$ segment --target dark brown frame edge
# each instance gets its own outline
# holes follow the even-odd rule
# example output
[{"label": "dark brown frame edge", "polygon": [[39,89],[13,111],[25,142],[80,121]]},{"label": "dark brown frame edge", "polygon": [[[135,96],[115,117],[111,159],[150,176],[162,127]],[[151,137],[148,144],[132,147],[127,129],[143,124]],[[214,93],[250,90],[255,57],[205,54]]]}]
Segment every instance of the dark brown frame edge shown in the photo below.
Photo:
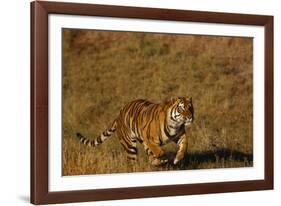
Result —
[{"label": "dark brown frame edge", "polygon": [[[157,197],[183,195],[212,193],[246,191],[273,189],[273,85],[273,16],[207,12],[163,9],[113,6],[86,4],[35,1],[31,3],[31,203],[36,204],[61,203],[87,201],[109,200],[152,197]],[[264,26],[265,30],[265,139],[265,180],[260,180],[225,182],[158,186],[106,189],[86,190],[51,192],[48,191],[48,14],[65,14],[129,18],[152,19],[176,21],[187,21],[213,23],[236,24]]]}]

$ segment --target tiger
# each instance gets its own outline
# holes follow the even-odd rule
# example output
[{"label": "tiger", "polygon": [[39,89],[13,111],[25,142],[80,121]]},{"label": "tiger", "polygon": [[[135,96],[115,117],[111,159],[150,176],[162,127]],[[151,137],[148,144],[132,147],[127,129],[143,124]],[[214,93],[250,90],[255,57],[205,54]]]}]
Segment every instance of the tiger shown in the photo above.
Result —
[{"label": "tiger", "polygon": [[169,142],[174,141],[177,145],[178,149],[173,160],[174,165],[178,164],[179,161],[183,159],[186,153],[188,139],[186,135],[185,128],[191,124],[194,120],[194,109],[191,97],[177,97],[161,102],[163,103],[153,103],[147,100],[141,99],[135,100],[125,105],[120,111],[119,115],[107,129],[93,140],[91,140],[80,133],[76,133],[77,137],[82,144],[94,147],[98,146],[110,137],[115,131],[119,139],[119,140],[125,151],[129,160],[137,160],[138,149],[137,148],[137,142],[142,144],[147,155],[150,164],[156,166],[162,165],[168,162],[164,152],[161,146]]}]

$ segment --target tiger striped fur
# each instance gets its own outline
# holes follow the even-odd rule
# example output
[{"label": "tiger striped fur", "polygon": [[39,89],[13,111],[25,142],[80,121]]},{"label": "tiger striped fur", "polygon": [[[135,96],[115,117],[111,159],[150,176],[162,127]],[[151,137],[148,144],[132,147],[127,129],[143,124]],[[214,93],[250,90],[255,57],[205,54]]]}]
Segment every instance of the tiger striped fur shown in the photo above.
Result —
[{"label": "tiger striped fur", "polygon": [[128,159],[135,160],[137,159],[137,141],[143,144],[145,150],[151,164],[157,166],[166,163],[167,161],[164,156],[164,152],[161,147],[164,144],[170,141],[176,142],[178,146],[178,150],[175,158],[174,159],[174,164],[176,164],[184,157],[187,147],[187,138],[185,132],[185,127],[192,123],[194,119],[194,110],[192,102],[192,98],[184,97],[177,97],[179,98],[174,98],[159,104],[155,104],[145,100],[136,100],[128,104],[121,110],[119,115],[113,122],[111,126],[99,136],[93,140],[86,138],[79,133],[77,133],[77,137],[79,138],[80,142],[86,145],[95,147],[103,142],[115,132],[116,132],[121,143],[127,154]]}]

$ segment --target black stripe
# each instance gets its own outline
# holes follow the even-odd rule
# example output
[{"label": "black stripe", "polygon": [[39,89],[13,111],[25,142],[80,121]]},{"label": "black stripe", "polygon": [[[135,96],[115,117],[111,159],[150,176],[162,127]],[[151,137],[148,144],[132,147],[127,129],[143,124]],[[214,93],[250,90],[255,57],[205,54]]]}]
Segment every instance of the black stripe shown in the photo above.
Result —
[{"label": "black stripe", "polygon": [[163,143],[162,138],[159,138],[160,144],[160,146],[164,144]]},{"label": "black stripe", "polygon": [[174,107],[172,108],[171,108],[170,113],[170,117],[173,121],[177,121],[176,120],[173,116],[174,115],[172,115],[175,109],[175,107]]},{"label": "black stripe", "polygon": [[144,128],[148,125],[150,125],[152,121],[153,121],[155,116],[155,112],[157,108],[156,106],[156,108],[151,106],[149,109],[148,108],[146,112],[148,112],[149,110],[150,118],[146,123],[144,127]]},{"label": "black stripe", "polygon": [[164,131],[166,136],[170,138],[172,138],[176,136],[178,134],[176,134],[172,136],[170,135],[167,129],[167,126],[164,126]]},{"label": "black stripe", "polygon": [[91,141],[90,140],[82,136],[82,134],[78,133],[76,133],[77,138],[79,138],[79,140],[82,144],[87,145],[89,145],[87,144]]},{"label": "black stripe", "polygon": [[[128,154],[135,154],[136,156],[137,152],[137,148],[132,146],[125,147],[127,146],[123,144],[122,144],[123,148],[125,149]],[[135,151],[130,151],[133,150]]]},{"label": "black stripe", "polygon": [[124,136],[124,132],[122,137],[124,138],[122,138],[128,147],[130,147],[131,143],[132,143],[131,140],[132,140],[129,136],[125,135]]},{"label": "black stripe", "polygon": [[131,150],[129,151],[133,150],[134,153],[137,153],[137,148],[133,146],[131,146],[127,147]]},{"label": "black stripe", "polygon": [[108,131],[104,131],[103,134],[105,136],[109,136],[111,135],[106,132]]},{"label": "black stripe", "polygon": [[96,139],[98,144],[101,144],[102,143],[101,136],[98,136]]},{"label": "black stripe", "polygon": [[83,138],[82,134],[80,133],[76,133],[76,135],[79,139]]},{"label": "black stripe", "polygon": [[114,128],[112,128],[108,130],[110,131],[108,132],[113,132],[117,129]]},{"label": "black stripe", "polygon": [[130,154],[137,155],[137,151],[135,147],[134,151],[132,151],[129,149],[125,147],[124,147],[127,153]]},{"label": "black stripe", "polygon": [[145,151],[147,155],[150,155],[151,153],[150,149],[148,148],[146,148]]},{"label": "black stripe", "polygon": [[83,141],[83,144],[87,144],[87,140],[86,137]]}]

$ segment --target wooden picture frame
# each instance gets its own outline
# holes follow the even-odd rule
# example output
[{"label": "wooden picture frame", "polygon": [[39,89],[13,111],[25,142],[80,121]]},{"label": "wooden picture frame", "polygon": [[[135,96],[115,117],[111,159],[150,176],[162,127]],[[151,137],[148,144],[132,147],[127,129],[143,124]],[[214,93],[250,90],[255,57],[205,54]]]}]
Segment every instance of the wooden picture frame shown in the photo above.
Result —
[{"label": "wooden picture frame", "polygon": [[[31,3],[31,202],[34,204],[45,204],[75,202],[87,201],[110,200],[135,198],[156,197],[198,194],[230,192],[273,189],[273,80],[273,16],[224,13],[177,10],[149,8],[143,8],[86,4],[35,1]],[[264,100],[265,116],[264,123],[265,127],[264,140],[265,144],[264,149],[264,180],[254,180],[225,182],[171,185],[125,188],[82,190],[50,192],[48,188],[48,133],[48,124],[49,120],[48,115],[49,106],[48,88],[49,90],[48,71],[48,14],[60,14],[90,16],[111,17],[140,19],[161,20],[199,22],[208,23],[263,26],[265,31],[264,70],[265,74],[264,85]]]}]

